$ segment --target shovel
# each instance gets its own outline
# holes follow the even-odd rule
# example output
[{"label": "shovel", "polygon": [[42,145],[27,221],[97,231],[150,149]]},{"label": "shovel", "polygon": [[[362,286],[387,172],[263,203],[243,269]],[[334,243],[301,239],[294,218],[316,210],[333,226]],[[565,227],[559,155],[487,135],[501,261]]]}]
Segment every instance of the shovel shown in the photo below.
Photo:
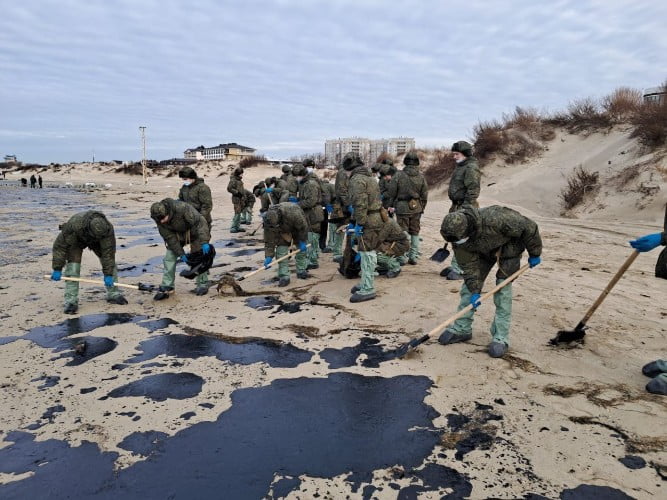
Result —
[{"label": "shovel", "polygon": [[258,230],[262,227],[263,227],[263,221],[259,223],[259,224],[253,231],[249,233],[250,236],[254,236]]},{"label": "shovel", "polygon": [[[155,286],[143,283],[139,283],[136,285],[119,283],[115,282],[114,286],[132,289],[142,291],[152,292],[158,289]],[[60,279],[66,281],[71,281],[87,283],[105,286],[103,281],[99,281],[73,277],[66,277],[64,276]],[[51,275],[42,275],[46,279],[51,279]]]},{"label": "shovel", "polygon": [[429,259],[440,263],[445,261],[450,254],[451,253],[448,249],[448,243],[445,243],[444,247],[437,250]]},{"label": "shovel", "polygon": [[550,345],[555,345],[577,341],[583,343],[586,329],[586,323],[601,304],[612,289],[626,271],[638,256],[639,252],[635,250],[626,260],[597,299],[586,313],[584,317],[577,325],[574,330],[562,330],[558,331],[556,337],[550,340]]},{"label": "shovel", "polygon": [[[236,279],[236,281],[242,281],[258,273],[271,267],[276,264],[293,256],[302,251],[298,249],[293,251],[278,259],[274,260],[266,266],[262,266],[256,270],[250,272],[243,276]],[[306,247],[307,248],[311,246],[311,244],[307,244]]]},{"label": "shovel", "polygon": [[[420,337],[411,340],[407,343],[397,348],[395,352],[397,358],[402,358],[417,347],[422,344],[464,315],[472,309],[471,304],[462,309],[426,334]],[[515,280],[530,267],[529,264],[526,264],[488,292],[482,295],[479,300],[481,302],[493,296],[498,291]]]}]

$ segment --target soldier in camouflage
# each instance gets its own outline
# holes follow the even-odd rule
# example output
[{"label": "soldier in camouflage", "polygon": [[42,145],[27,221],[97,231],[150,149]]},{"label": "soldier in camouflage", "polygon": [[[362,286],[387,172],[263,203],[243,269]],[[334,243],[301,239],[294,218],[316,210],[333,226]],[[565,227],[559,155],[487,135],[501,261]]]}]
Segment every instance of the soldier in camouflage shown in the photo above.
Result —
[{"label": "soldier in camouflage", "polygon": [[282,168],[283,176],[282,174],[281,178],[285,183],[288,194],[288,201],[293,202],[297,202],[298,192],[298,183],[292,171],[293,170],[289,165],[284,165]]},{"label": "soldier in camouflage", "polygon": [[309,223],[308,242],[310,246],[308,249],[308,269],[315,269],[319,268],[318,258],[319,256],[319,232],[323,218],[322,205],[322,194],[320,184],[316,174],[307,172],[306,168],[302,165],[297,165],[293,167],[292,172],[297,180],[298,184],[298,205],[303,211]]},{"label": "soldier in camouflage", "polygon": [[351,158],[352,153],[348,153],[339,166],[334,185],[334,196],[333,211],[331,215],[332,222],[336,223],[337,229],[334,233],[333,244],[333,261],[339,263],[343,261],[343,242],[344,236],[343,232],[340,228],[346,226],[349,222],[350,218],[348,190],[349,190],[349,177],[343,167],[345,161]]},{"label": "soldier in camouflage", "polygon": [[240,220],[240,224],[248,225],[252,223],[252,212],[255,202],[255,198],[252,192],[244,188],[243,193],[243,208],[241,214]]},{"label": "soldier in camouflage", "polygon": [[417,153],[411,152],[406,154],[403,162],[405,166],[402,171],[397,174],[389,185],[388,191],[389,205],[394,208],[399,225],[410,235],[411,245],[408,255],[408,262],[414,266],[417,262],[419,255],[420,237],[420,219],[426,207],[428,196],[428,185],[419,170],[419,159]]},{"label": "soldier in camouflage", "polygon": [[359,155],[354,154],[344,160],[343,167],[349,176],[349,200],[353,223],[350,223],[347,230],[349,237],[353,238],[356,242],[361,260],[361,279],[359,284],[352,288],[352,295],[349,301],[354,303],[375,299],[374,277],[377,264],[377,256],[376,249],[381,245],[380,233],[383,223],[380,211],[382,207],[380,197],[378,185],[369,169],[364,164]]},{"label": "soldier in camouflage", "polygon": [[[307,270],[308,263],[307,252],[307,243],[309,228],[309,224],[303,211],[298,205],[291,202],[281,202],[270,207],[267,212],[264,221],[265,260],[263,265],[268,266],[274,258],[278,259],[288,254],[290,246],[295,243],[301,251],[295,255],[297,278],[306,279],[310,276]],[[284,287],[290,284],[289,265],[287,259],[278,263],[278,270],[279,286]]]},{"label": "soldier in camouflage", "polygon": [[[390,208],[389,189],[391,183],[398,170],[392,165],[394,164],[384,163],[380,169],[380,177],[378,185],[382,202],[384,208],[388,210]],[[393,210],[390,216],[393,217]]]},{"label": "soldier in camouflage", "polygon": [[390,279],[395,278],[400,274],[401,268],[398,258],[404,255],[409,251],[410,245],[409,235],[400,227],[394,219],[389,219],[385,222],[384,220],[379,232],[378,240],[381,242],[377,249],[377,268],[381,271],[386,271],[385,277]]},{"label": "soldier in camouflage", "polygon": [[245,232],[245,229],[240,227],[241,219],[241,213],[243,212],[244,206],[245,191],[242,180],[243,170],[241,167],[236,167],[231,176],[227,187],[227,191],[232,194],[232,201],[234,209],[234,214],[230,230],[231,233]]},{"label": "soldier in camouflage", "polygon": [[270,200],[272,204],[276,204],[282,202],[289,201],[289,191],[287,187],[287,183],[281,178],[271,177],[267,177],[265,180],[267,191],[270,195]]},{"label": "soldier in camouflage", "polygon": [[[480,173],[477,161],[472,155],[472,145],[465,141],[459,141],[454,143],[451,149],[456,165],[450,181],[448,193],[450,199],[452,203],[449,211],[450,213],[461,209],[471,207],[476,208],[480,207],[477,201],[480,193]],[[462,279],[462,272],[454,255],[451,264],[440,272],[440,275],[449,280],[458,280]]]},{"label": "soldier in camouflage", "polygon": [[[463,272],[464,282],[461,286],[459,311],[470,304],[477,308],[484,281],[497,262],[496,284],[500,283],[520,268],[520,259],[525,249],[529,254],[528,262],[532,268],[541,262],[542,243],[537,223],[511,209],[500,206],[491,206],[480,209],[470,207],[448,214],[442,222],[441,234],[446,241],[453,243],[454,251]],[[489,345],[488,354],[493,357],[501,357],[508,351],[512,304],[512,283],[494,293],[495,317],[491,327],[492,341]],[[439,342],[443,345],[471,340],[474,309],[455,322],[440,335]]]},{"label": "soldier in camouflage", "polygon": [[[114,284],[117,279],[117,269],[115,261],[116,243],[114,229],[103,213],[91,210],[76,214],[60,227],[60,232],[53,243],[52,272],[51,279],[55,281],[61,280],[63,267],[65,267],[64,276],[78,278],[80,274],[82,256],[84,248],[90,248],[100,260],[104,276],[104,282],[107,292],[107,302],[121,305],[128,304],[126,300]],[[66,281],[65,288],[65,304],[64,313],[69,314],[75,314],[78,310],[78,301],[79,281]]]},{"label": "soldier in camouflage", "polygon": [[[206,255],[210,250],[210,234],[209,227],[203,216],[189,204],[169,198],[153,204],[150,209],[151,218],[155,221],[159,232],[165,243],[167,249],[163,262],[163,278],[158,292],[155,296],[154,300],[162,300],[167,298],[170,292],[174,290],[176,265],[178,261],[187,263],[187,257],[183,246],[189,244],[191,253],[201,251]],[[206,295],[209,287],[208,278],[208,273],[201,273],[196,278],[196,287],[193,291],[197,296]]]},{"label": "soldier in camouflage", "polygon": [[178,199],[192,205],[205,219],[209,225],[209,230],[212,223],[211,213],[213,205],[211,191],[202,178],[198,178],[195,170],[190,167],[183,167],[179,172],[179,176],[183,181],[183,185],[180,189]]}]

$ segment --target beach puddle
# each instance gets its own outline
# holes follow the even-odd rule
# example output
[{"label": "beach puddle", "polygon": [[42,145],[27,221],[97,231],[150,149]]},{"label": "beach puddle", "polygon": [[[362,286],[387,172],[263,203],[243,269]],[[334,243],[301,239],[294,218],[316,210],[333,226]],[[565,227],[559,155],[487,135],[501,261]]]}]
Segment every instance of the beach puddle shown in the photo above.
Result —
[{"label": "beach puddle", "polygon": [[[330,478],[347,474],[347,482],[355,489],[371,481],[373,471],[400,467],[411,482],[403,494],[408,495],[417,487],[458,498],[469,496],[473,486],[465,474],[443,466],[422,464],[438,444],[441,432],[431,423],[439,414],[424,402],[432,383],[424,376],[369,377],[348,373],[334,373],[325,378],[276,379],[268,386],[239,389],[231,393],[231,407],[219,415],[216,420],[196,423],[170,437],[158,432],[130,434],[121,441],[122,447],[150,458],[114,472],[115,453],[103,452],[97,445],[85,441],[77,447],[58,440],[35,441],[29,433],[11,432],[5,436],[6,446],[0,450],[0,473],[33,474],[0,486],[0,498],[41,498],[46,483],[53,498],[218,498],[221,491],[228,498],[263,498],[272,490],[286,495],[300,486],[299,476]],[[369,493],[376,488],[367,484],[362,490]]]},{"label": "beach puddle", "polygon": [[259,252],[264,251],[264,248],[246,248],[248,249],[237,250],[229,253],[228,255],[235,257],[246,256],[253,255]]},{"label": "beach puddle", "polygon": [[115,389],[101,399],[125,397],[144,397],[156,401],[164,401],[168,399],[189,399],[199,394],[204,383],[204,379],[194,373],[182,372],[180,373],[166,373],[148,376]]}]

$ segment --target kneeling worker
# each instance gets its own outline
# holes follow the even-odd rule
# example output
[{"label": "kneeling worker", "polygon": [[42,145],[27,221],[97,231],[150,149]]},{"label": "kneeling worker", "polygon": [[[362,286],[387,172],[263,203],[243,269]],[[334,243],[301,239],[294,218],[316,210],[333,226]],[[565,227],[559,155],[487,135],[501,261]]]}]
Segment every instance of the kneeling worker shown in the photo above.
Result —
[{"label": "kneeling worker", "polygon": [[[490,206],[478,210],[470,207],[449,214],[444,218],[441,228],[441,234],[447,242],[452,242],[456,258],[463,271],[464,282],[461,287],[458,311],[472,303],[474,309],[460,318],[450,327],[446,328],[439,338],[439,342],[443,345],[470,340],[472,336],[472,327],[474,310],[480,304],[479,300],[484,282],[492,268],[497,262],[496,284],[500,283],[519,269],[521,256],[526,249],[529,255],[528,262],[532,268],[541,262],[542,242],[537,224],[532,220],[509,208],[498,206]],[[501,357],[508,351],[512,304],[512,284],[509,284],[494,294],[495,316],[491,329],[492,341],[489,345],[488,354],[493,357]]]},{"label": "kneeling worker", "polygon": [[[100,260],[104,276],[104,281],[107,291],[107,302],[121,305],[128,304],[126,300],[114,284],[117,278],[117,268],[115,262],[116,243],[114,229],[103,213],[91,210],[75,214],[64,224],[60,226],[61,231],[53,243],[52,274],[51,279],[55,281],[61,280],[63,267],[65,266],[65,276],[79,278],[80,274],[82,256],[84,248],[90,248]],[[78,301],[79,281],[67,281],[65,287],[65,304],[64,313],[69,314],[75,314],[78,310]]]},{"label": "kneeling worker", "polygon": [[398,258],[406,254],[410,248],[410,239],[408,233],[404,231],[396,221],[387,217],[387,221],[383,223],[379,230],[378,241],[381,242],[376,250],[377,254],[377,266],[378,270],[387,271],[385,277],[390,279],[398,277],[401,271],[401,267]]},{"label": "kneeling worker", "polygon": [[[167,248],[163,263],[163,278],[158,293],[154,296],[154,300],[162,300],[167,298],[170,292],[174,290],[176,265],[178,260],[187,263],[187,257],[182,245],[189,244],[192,252],[202,251],[206,255],[210,250],[210,233],[208,224],[202,215],[188,203],[167,198],[153,204],[150,210],[151,218],[156,222],[159,232],[163,239]],[[196,288],[192,291],[199,296],[208,294],[209,285],[207,272],[196,276]]]},{"label": "kneeling worker", "polygon": [[[295,257],[297,273],[297,278],[306,279],[310,276],[307,270],[308,262],[306,242],[308,238],[309,224],[303,211],[299,206],[291,202],[283,202],[271,206],[264,217],[265,266],[269,265],[274,258],[280,258],[288,254],[292,242],[297,243],[300,250]],[[284,287],[290,284],[290,276],[288,258],[278,263],[278,270],[279,286]]]}]

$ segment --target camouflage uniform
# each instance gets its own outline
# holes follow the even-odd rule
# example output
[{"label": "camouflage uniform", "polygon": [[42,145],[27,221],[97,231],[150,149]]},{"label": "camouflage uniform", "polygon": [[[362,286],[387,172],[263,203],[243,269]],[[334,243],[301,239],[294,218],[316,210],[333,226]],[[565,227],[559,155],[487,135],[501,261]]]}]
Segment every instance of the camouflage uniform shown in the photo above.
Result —
[{"label": "camouflage uniform", "polygon": [[[383,207],[386,209],[390,208],[392,199],[390,201],[389,194],[390,186],[396,173],[397,169],[392,165],[388,165],[386,164],[381,166],[380,173],[380,177],[378,185],[380,191],[380,195]],[[386,176],[391,176],[391,179],[386,179]]]},{"label": "camouflage uniform", "polygon": [[410,263],[415,265],[420,254],[419,249],[420,241],[419,237],[421,216],[426,207],[428,196],[428,186],[418,167],[419,159],[415,153],[408,153],[405,157],[404,162],[405,166],[402,171],[397,174],[389,185],[388,192],[391,206],[395,207],[395,211],[399,225],[410,235],[411,245],[408,257]]},{"label": "camouflage uniform", "polygon": [[296,199],[298,196],[298,183],[295,176],[291,172],[291,168],[290,170],[288,166],[288,171],[283,170],[283,174],[280,179],[284,181],[288,194],[288,198],[290,197]]},{"label": "camouflage uniform", "polygon": [[244,188],[242,178],[243,170],[237,167],[231,176],[227,187],[227,191],[232,194],[232,201],[234,210],[234,214],[230,230],[231,233],[241,232],[245,232],[245,229],[240,228],[241,216],[244,204]]},{"label": "camouflage uniform", "polygon": [[268,177],[265,181],[267,188],[271,188],[270,196],[270,200],[271,204],[275,204],[288,201],[289,196],[289,192],[286,181],[281,178],[272,177]]},{"label": "camouflage uniform", "polygon": [[[288,254],[291,243],[308,242],[309,224],[303,210],[297,205],[291,202],[282,202],[270,207],[266,215],[264,227],[265,257],[274,257],[278,259]],[[308,261],[307,253],[299,252],[295,257],[297,274],[301,277],[306,276]],[[278,277],[282,283],[288,282],[290,276],[288,258],[278,263]]]},{"label": "camouflage uniform", "polygon": [[367,300],[375,297],[374,280],[375,271],[377,264],[377,255],[376,250],[382,242],[380,238],[380,230],[384,224],[380,212],[381,206],[379,187],[370,170],[363,165],[359,157],[352,161],[352,168],[345,166],[346,170],[351,170],[349,186],[349,200],[352,210],[352,218],[356,225],[364,227],[362,236],[351,235],[356,241],[361,259],[361,280],[355,293],[351,298],[352,302]]},{"label": "camouflage uniform", "polygon": [[[465,141],[459,141],[452,146],[452,151],[457,151],[462,153],[467,158],[460,163],[456,165],[449,184],[448,195],[452,203],[449,211],[450,213],[468,207],[479,208],[477,200],[480,193],[480,173],[477,161],[472,155],[472,146]],[[440,274],[450,279],[460,279],[462,272],[457,261],[456,256],[452,256],[451,266],[444,269]]]},{"label": "camouflage uniform", "polygon": [[213,205],[211,191],[202,178],[197,178],[188,186],[183,185],[180,189],[178,199],[191,205],[204,217],[210,228],[212,222],[211,213]]},{"label": "camouflage uniform", "polygon": [[[91,210],[76,214],[60,227],[60,231],[53,244],[52,269],[59,272],[65,267],[64,277],[80,277],[82,255],[85,248],[90,248],[100,260],[104,276],[113,276],[114,282],[117,282],[117,268],[115,262],[116,243],[114,229],[103,213]],[[65,307],[71,312],[76,312],[78,301],[79,282],[73,281],[65,281]],[[116,303],[127,303],[116,286],[107,287],[107,300]]]},{"label": "camouflage uniform", "polygon": [[[331,219],[333,211],[333,205],[336,197],[335,192],[335,185],[331,183],[328,179],[322,179],[321,185],[323,192],[323,202],[327,210],[326,214],[327,224],[327,240],[325,249],[326,253],[332,253],[335,245],[335,239],[337,224],[332,222]],[[329,213],[327,207],[331,209],[332,213]]]},{"label": "camouflage uniform", "polygon": [[[156,222],[159,233],[163,239],[167,248],[163,263],[164,268],[161,289],[173,291],[175,282],[175,272],[177,261],[186,253],[182,245],[190,244],[190,252],[199,252],[203,244],[210,242],[210,233],[208,224],[202,215],[189,204],[168,198],[151,206],[151,216]],[[196,277],[196,287],[208,287],[208,273],[202,273]],[[164,215],[169,215],[168,221],[163,224],[159,222]]]},{"label": "camouflage uniform", "polygon": [[[334,198],[332,218],[335,222],[338,228],[348,224],[350,215],[348,208],[349,204],[349,198],[348,194],[349,188],[349,178],[344,169],[340,166],[337,173],[334,186]],[[336,262],[342,261],[343,257],[343,248],[342,248],[344,236],[342,232],[335,231],[333,242],[333,260]]]},{"label": "camouflage uniform", "polygon": [[379,233],[378,240],[381,242],[377,249],[377,263],[378,269],[387,271],[387,277],[392,278],[397,276],[401,272],[401,267],[397,258],[409,251],[410,245],[409,235],[401,228],[395,220],[391,219],[382,224]]},{"label": "camouflage uniform", "polygon": [[314,269],[319,267],[318,261],[319,253],[319,234],[321,223],[323,219],[322,207],[321,203],[322,195],[320,184],[315,174],[307,174],[304,166],[296,166],[292,170],[296,177],[303,177],[298,187],[298,205],[304,212],[309,225],[308,241],[311,245],[308,250],[308,267]]},{"label": "camouflage uniform", "polygon": [[[463,271],[464,282],[461,288],[459,310],[469,305],[472,294],[480,294],[485,280],[494,265],[499,264],[496,276],[496,284],[500,283],[520,268],[520,261],[522,253],[527,250],[530,257],[539,257],[542,252],[542,243],[537,223],[511,209],[500,206],[491,206],[480,209],[466,208],[448,215],[443,221],[440,234],[448,241],[459,241],[467,236],[468,240],[461,244],[454,244],[454,252]],[[492,340],[509,346],[509,331],[511,320],[512,298],[512,285],[510,284],[494,294],[495,316],[491,329]],[[469,339],[472,331],[473,312],[471,311],[454,323],[449,329],[457,336]]]},{"label": "camouflage uniform", "polygon": [[244,188],[243,193],[243,209],[241,213],[240,222],[242,224],[248,225],[252,223],[252,210],[254,206],[255,202],[255,198],[252,192]]}]

